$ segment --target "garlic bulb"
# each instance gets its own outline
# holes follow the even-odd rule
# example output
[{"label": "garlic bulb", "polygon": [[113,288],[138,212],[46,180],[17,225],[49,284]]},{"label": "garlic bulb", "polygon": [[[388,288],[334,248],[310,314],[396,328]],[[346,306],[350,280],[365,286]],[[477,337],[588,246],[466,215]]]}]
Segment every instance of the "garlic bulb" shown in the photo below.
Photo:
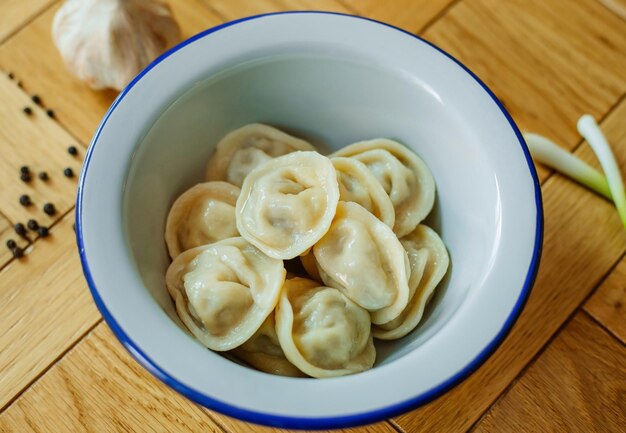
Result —
[{"label": "garlic bulb", "polygon": [[113,88],[120,90],[147,65],[166,49],[180,40],[180,29],[173,17],[170,7],[163,0],[67,0],[55,15],[52,31],[53,38],[69,71],[94,89]]}]

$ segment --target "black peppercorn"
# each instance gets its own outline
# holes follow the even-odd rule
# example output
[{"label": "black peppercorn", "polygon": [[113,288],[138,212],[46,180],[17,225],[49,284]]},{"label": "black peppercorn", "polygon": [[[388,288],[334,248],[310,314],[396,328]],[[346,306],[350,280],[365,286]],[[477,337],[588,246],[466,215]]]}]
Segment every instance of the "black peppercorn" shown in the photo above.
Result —
[{"label": "black peppercorn", "polygon": [[27,183],[31,181],[31,177],[30,173],[21,173],[20,178],[22,181]]},{"label": "black peppercorn", "polygon": [[31,115],[33,113],[32,108],[31,108],[27,106],[23,108],[23,112],[27,115]]},{"label": "black peppercorn", "polygon": [[40,105],[41,103],[41,98],[37,95],[33,95],[31,98],[31,99],[35,104]]},{"label": "black peppercorn", "polygon": [[49,178],[47,172],[43,171],[38,174],[39,179],[43,181],[47,181]]},{"label": "black peppercorn", "polygon": [[13,257],[15,258],[19,258],[23,257],[24,253],[22,248],[18,247],[16,247],[12,249]]},{"label": "black peppercorn", "polygon": [[20,169],[20,173],[29,173],[30,171],[28,166],[21,166]]},{"label": "black peppercorn", "polygon": [[17,223],[14,227],[15,232],[20,236],[25,236],[26,234],[26,230],[25,226],[21,223]]},{"label": "black peppercorn", "polygon": [[9,249],[12,249],[16,247],[17,246],[16,242],[12,239],[8,239],[10,240],[7,240],[6,245]]},{"label": "black peppercorn", "polygon": [[28,206],[31,204],[31,200],[29,196],[26,194],[24,194],[20,196],[19,201],[22,206]]},{"label": "black peppercorn", "polygon": [[21,81],[17,81],[17,85],[20,89],[21,88],[23,87],[23,83]]},{"label": "black peppercorn", "polygon": [[69,168],[65,168],[63,173],[66,177],[71,178],[74,176],[73,170],[72,169],[68,167]]},{"label": "black peppercorn", "polygon": [[46,203],[43,208],[43,209],[46,214],[51,216],[55,214],[56,212],[55,206],[51,203]]},{"label": "black peppercorn", "polygon": [[10,72],[8,74],[8,78],[12,80],[14,79],[14,74]]},{"label": "black peppercorn", "polygon": [[48,109],[47,108],[46,113],[49,116],[47,117],[54,118],[55,116],[55,114],[53,110],[52,109]]},{"label": "black peppercorn", "polygon": [[49,230],[47,227],[41,226],[37,228],[37,231],[39,236],[43,238],[47,237],[49,234]]},{"label": "black peppercorn", "polygon": [[39,226],[36,220],[32,219],[30,219],[29,221],[28,219],[27,226],[28,228],[33,231],[37,230],[39,227]]},{"label": "black peppercorn", "polygon": [[76,147],[74,146],[69,146],[67,150],[70,155],[77,155],[78,151]]}]

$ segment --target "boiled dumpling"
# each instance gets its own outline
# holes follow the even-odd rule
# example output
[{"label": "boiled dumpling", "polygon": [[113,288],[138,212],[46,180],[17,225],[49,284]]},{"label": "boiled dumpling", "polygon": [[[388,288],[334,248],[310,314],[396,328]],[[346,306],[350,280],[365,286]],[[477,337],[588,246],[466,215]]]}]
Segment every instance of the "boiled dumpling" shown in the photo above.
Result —
[{"label": "boiled dumpling", "polygon": [[316,282],[301,278],[294,278],[285,282],[276,312],[276,330],[280,344],[287,358],[293,364],[306,374],[318,378],[341,376],[359,372],[371,368],[375,360],[375,350],[370,330],[370,320],[368,312],[357,305],[336,289],[322,286]]},{"label": "boiled dumpling", "polygon": [[334,167],[328,158],[315,152],[294,152],[267,162],[250,173],[246,178],[236,205],[236,217],[237,227],[242,236],[270,257],[281,259],[290,259],[304,253],[326,233],[334,216],[339,197],[339,190]]},{"label": "boiled dumpling", "polygon": [[405,310],[395,320],[373,327],[373,333],[376,338],[383,339],[396,339],[405,336],[417,326],[423,315],[425,307],[435,289],[446,273],[449,263],[449,257],[445,246],[436,232],[425,225],[419,225],[415,230],[400,240],[408,254],[411,270],[409,285],[411,298]]},{"label": "boiled dumpling", "polygon": [[354,158],[334,157],[331,160],[337,172],[337,177],[339,188],[340,200],[358,203],[388,226],[393,228],[395,220],[395,213],[393,204],[389,196],[369,169],[361,162]]},{"label": "boiled dumpling", "polygon": [[219,351],[230,350],[244,343],[257,331],[275,307],[285,276],[285,272],[282,261],[268,257],[241,237],[227,239],[211,244],[191,249],[177,256],[168,268],[166,275],[166,285],[170,294],[175,301],[178,315],[190,331],[208,348]]},{"label": "boiled dumpling", "polygon": [[182,252],[195,247],[208,244],[231,237],[239,236],[236,226],[235,213],[235,204],[240,192],[240,188],[225,182],[207,182],[196,185],[185,192],[172,204],[166,223],[165,239],[170,256],[174,258]]},{"label": "boiled dumpling", "polygon": [[344,294],[361,307],[371,312],[371,321],[376,324],[386,323],[398,316],[406,306],[409,298],[408,273],[410,269],[406,251],[391,229],[358,204],[344,201],[338,203],[335,217],[328,231],[314,247],[313,252],[321,278],[326,285],[340,289]]},{"label": "boiled dumpling", "polygon": [[314,147],[306,141],[296,138],[268,125],[260,124],[249,124],[229,133],[217,144],[215,153],[208,163],[206,175],[207,180],[223,180],[240,187],[248,173],[261,164],[275,157],[281,156],[296,151],[314,151]]},{"label": "boiled dumpling", "polygon": [[394,206],[395,212],[395,218],[394,231],[399,238],[411,232],[429,213],[433,207],[435,195],[435,184],[431,172],[423,161],[413,152],[399,143],[388,139],[374,139],[374,140],[358,142],[341,149],[330,156],[352,157],[364,163],[379,181],[389,196]]},{"label": "boiled dumpling", "polygon": [[293,377],[301,377],[306,376],[292,364],[286,358],[278,340],[275,328],[275,314],[271,313],[256,333],[246,342],[232,351],[235,357],[247,363],[258,370],[277,375]]}]

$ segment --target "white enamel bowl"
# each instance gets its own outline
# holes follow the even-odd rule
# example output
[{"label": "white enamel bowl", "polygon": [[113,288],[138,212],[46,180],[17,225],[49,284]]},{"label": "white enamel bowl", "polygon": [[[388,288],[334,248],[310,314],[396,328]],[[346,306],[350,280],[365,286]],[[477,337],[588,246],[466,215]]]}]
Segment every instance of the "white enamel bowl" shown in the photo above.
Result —
[{"label": "white enamel bowl", "polygon": [[[540,190],[527,148],[510,116],[485,85],[457,61],[430,44],[391,26],[352,16],[315,12],[296,12],[252,17],[211,29],[183,43],[153,63],[123,91],[104,118],[92,142],[82,172],[77,203],[77,235],[84,272],[99,309],[119,340],[143,366],[172,388],[204,406],[249,421],[284,427],[327,428],[362,424],[390,417],[425,403],[448,390],[476,369],[502,340],[521,311],[533,283],[541,251],[542,221]],[[164,286],[164,274],[169,262],[162,234],[169,206],[180,193],[200,180],[216,141],[228,132],[249,122],[266,122],[334,150],[355,141],[379,137],[396,138],[415,150],[431,168],[437,185],[437,202],[428,222],[439,231],[451,255],[451,267],[420,327],[402,340],[377,345],[377,364],[372,370],[346,377],[322,380],[283,378],[262,373],[237,364],[203,347],[183,329]]]}]

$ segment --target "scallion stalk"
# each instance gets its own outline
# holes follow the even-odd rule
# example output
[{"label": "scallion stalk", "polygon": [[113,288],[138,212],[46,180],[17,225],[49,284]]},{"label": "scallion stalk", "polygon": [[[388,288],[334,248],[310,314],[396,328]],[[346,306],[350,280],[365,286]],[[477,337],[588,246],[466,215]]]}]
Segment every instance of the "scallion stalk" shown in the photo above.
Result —
[{"label": "scallion stalk", "polygon": [[526,132],[523,135],[526,142],[534,159],[558,171],[612,201],[612,197],[607,180],[604,175],[571,153],[562,148],[552,141],[540,135],[532,133]]},{"label": "scallion stalk", "polygon": [[624,227],[626,227],[626,195],[623,180],[617,163],[614,155],[604,135],[595,120],[591,115],[586,114],[579,119],[577,126],[579,133],[585,138],[597,157],[604,171],[612,197]]}]

